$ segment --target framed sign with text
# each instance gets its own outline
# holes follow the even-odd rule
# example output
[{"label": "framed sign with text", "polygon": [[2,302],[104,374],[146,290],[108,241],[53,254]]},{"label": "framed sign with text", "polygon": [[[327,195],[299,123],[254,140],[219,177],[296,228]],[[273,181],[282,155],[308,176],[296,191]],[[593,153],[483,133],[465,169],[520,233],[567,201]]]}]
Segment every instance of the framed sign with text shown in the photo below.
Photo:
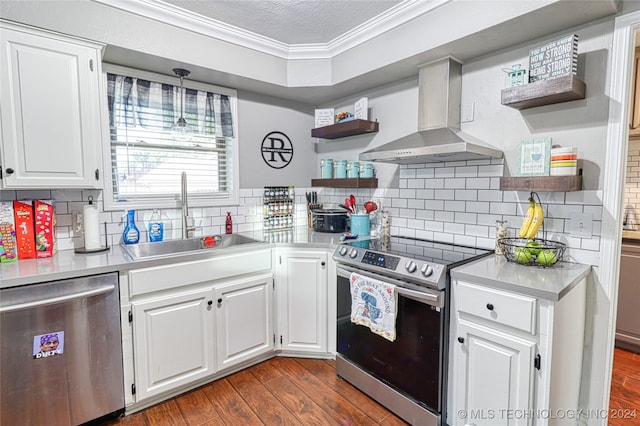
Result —
[{"label": "framed sign with text", "polygon": [[517,176],[549,176],[551,145],[551,138],[535,138],[537,139],[522,140],[518,147]]},{"label": "framed sign with text", "polygon": [[574,34],[553,41],[539,47],[530,50],[529,57],[529,83],[541,80],[557,77],[569,75],[577,73],[577,63],[578,35]]}]

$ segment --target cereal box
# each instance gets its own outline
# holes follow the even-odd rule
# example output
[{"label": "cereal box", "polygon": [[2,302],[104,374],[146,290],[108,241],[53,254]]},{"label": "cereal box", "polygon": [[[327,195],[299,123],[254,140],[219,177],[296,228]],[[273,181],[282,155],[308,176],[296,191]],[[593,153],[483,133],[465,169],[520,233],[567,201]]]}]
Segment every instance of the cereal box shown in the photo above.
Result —
[{"label": "cereal box", "polygon": [[32,201],[14,201],[13,205],[15,221],[16,239],[16,243],[19,260],[28,259],[36,258],[35,245],[34,220],[33,204]]},{"label": "cereal box", "polygon": [[51,257],[57,252],[56,231],[56,225],[55,210],[52,200],[35,200],[33,205],[34,211],[34,226],[35,238],[36,258],[42,258]]},{"label": "cereal box", "polygon": [[12,202],[0,202],[0,262],[13,262],[18,260],[16,245],[16,239],[14,217],[13,207]]}]

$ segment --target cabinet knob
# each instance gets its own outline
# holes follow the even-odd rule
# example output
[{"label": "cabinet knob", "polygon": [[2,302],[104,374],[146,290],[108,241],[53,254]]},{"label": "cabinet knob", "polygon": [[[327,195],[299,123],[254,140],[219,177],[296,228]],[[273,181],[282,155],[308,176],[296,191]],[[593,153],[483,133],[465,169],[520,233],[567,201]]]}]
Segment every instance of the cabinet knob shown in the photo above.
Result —
[{"label": "cabinet knob", "polygon": [[322,263],[321,261],[321,266],[325,266],[326,264],[327,263],[323,261]]},{"label": "cabinet knob", "polygon": [[458,337],[457,339],[459,343],[464,343],[465,339],[462,337]]},{"label": "cabinet knob", "polygon": [[214,303],[212,302],[214,301],[210,300],[206,303],[210,306]]},{"label": "cabinet knob", "polygon": [[220,299],[217,299],[217,303],[220,304],[222,303],[222,298],[218,298]]},{"label": "cabinet knob", "polygon": [[10,168],[8,168],[5,170],[7,175],[10,175],[14,173],[14,169]]},{"label": "cabinet knob", "polygon": [[486,306],[487,309],[491,311],[495,310],[494,309],[494,305],[490,303],[489,302]]}]

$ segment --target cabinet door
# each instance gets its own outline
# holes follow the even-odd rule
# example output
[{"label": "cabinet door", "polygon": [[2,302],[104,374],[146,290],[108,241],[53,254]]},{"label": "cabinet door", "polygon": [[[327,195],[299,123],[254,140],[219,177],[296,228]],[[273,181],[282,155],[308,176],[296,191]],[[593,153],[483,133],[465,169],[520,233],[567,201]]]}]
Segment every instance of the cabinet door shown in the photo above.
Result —
[{"label": "cabinet door", "polygon": [[99,100],[100,60],[99,48],[71,39],[39,34],[33,31],[11,29],[3,27],[0,31],[1,39],[0,67],[3,77],[0,83],[0,108],[2,112],[2,183],[4,188],[99,188],[101,184],[100,172],[101,149],[100,104]]},{"label": "cabinet door", "polygon": [[533,408],[533,366],[535,343],[506,333],[463,320],[458,320],[456,340],[452,341],[454,356],[454,412],[449,414],[449,421],[454,425],[462,425],[469,424],[494,426],[505,425],[528,425],[532,423],[528,416],[517,415]]},{"label": "cabinet door", "polygon": [[298,252],[284,252],[278,257],[280,274],[278,278],[279,302],[278,310],[280,315],[279,327],[282,350],[287,351],[318,353],[325,353],[327,349],[327,264],[328,255],[326,252],[316,251]]},{"label": "cabinet door", "polygon": [[274,334],[272,305],[273,279],[271,273],[263,276],[241,281],[236,281],[220,286],[216,286],[215,295],[217,306],[216,320],[217,334],[217,369],[224,369],[259,355],[272,351],[274,347]]},{"label": "cabinet door", "polygon": [[135,370],[137,394],[137,401],[175,388],[214,373],[214,332],[213,291],[209,289],[183,293],[173,296],[154,299],[148,301],[132,303],[134,338]]}]

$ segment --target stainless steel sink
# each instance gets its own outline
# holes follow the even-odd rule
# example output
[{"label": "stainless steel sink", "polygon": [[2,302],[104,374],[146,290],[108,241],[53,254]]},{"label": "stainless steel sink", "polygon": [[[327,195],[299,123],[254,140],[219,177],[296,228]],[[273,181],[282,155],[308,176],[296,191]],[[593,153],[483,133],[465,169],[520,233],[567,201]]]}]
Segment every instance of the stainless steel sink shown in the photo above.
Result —
[{"label": "stainless steel sink", "polygon": [[237,234],[214,235],[216,243],[211,247],[207,247],[205,237],[173,240],[158,242],[131,244],[121,244],[122,249],[134,260],[171,256],[178,254],[183,254],[191,252],[210,251],[217,251],[226,248],[249,244],[262,244],[262,241]]}]

